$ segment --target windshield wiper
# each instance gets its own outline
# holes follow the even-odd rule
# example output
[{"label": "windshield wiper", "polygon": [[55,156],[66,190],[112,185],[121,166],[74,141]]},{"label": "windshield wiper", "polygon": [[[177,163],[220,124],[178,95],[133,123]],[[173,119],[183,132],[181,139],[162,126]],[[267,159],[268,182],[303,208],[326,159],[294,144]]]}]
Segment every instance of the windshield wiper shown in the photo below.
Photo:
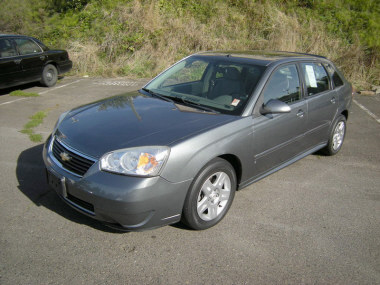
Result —
[{"label": "windshield wiper", "polygon": [[161,99],[169,102],[173,102],[173,100],[169,98],[168,97],[157,93],[151,90],[146,88],[142,88],[142,90],[147,92],[153,96],[154,96]]},{"label": "windshield wiper", "polygon": [[216,113],[220,113],[219,112],[214,110],[214,109],[207,107],[193,101],[186,99],[182,97],[174,97],[181,100],[184,104],[193,106],[194,107],[200,109],[204,111]]},{"label": "windshield wiper", "polygon": [[153,96],[154,96],[163,100],[174,103],[174,101],[176,101],[184,104],[185,105],[191,106],[204,111],[216,113],[220,113],[219,112],[214,110],[214,109],[204,106],[200,104],[186,99],[182,97],[177,96],[171,97],[173,96],[168,96],[160,94],[157,93],[151,90],[146,88],[142,88],[143,91],[147,92]]}]

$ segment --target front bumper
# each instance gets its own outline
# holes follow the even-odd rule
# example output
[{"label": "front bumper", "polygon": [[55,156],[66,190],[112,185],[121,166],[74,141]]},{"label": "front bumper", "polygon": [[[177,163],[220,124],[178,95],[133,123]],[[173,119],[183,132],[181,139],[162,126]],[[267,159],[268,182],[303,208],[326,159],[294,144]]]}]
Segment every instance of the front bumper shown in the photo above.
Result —
[{"label": "front bumper", "polygon": [[100,221],[112,227],[124,230],[136,230],[157,227],[178,222],[180,219],[184,201],[188,190],[191,184],[191,180],[175,183],[170,182],[159,176],[146,178],[121,175],[114,174],[106,172],[100,170],[98,161],[93,164],[83,177],[79,177],[67,171],[58,164],[49,150],[51,140],[50,136],[43,149],[43,157],[47,170],[50,183],[61,198],[69,205],[78,211],[84,214]]}]

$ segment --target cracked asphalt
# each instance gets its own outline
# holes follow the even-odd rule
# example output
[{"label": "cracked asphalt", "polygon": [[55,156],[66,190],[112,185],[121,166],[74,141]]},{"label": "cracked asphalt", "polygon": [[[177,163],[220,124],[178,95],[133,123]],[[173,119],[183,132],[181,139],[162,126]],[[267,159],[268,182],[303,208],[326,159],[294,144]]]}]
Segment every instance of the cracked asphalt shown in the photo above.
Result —
[{"label": "cracked asphalt", "polygon": [[[33,98],[10,97],[8,93],[19,88],[0,90],[0,284],[368,284],[380,284],[380,123],[375,119],[380,117],[380,96],[356,96],[349,115],[347,134],[341,153],[332,157],[311,155],[276,173],[238,192],[226,218],[216,227],[200,232],[190,231],[179,224],[142,232],[121,233],[110,229],[66,206],[46,184],[42,156],[42,143],[32,143],[26,135],[19,132],[30,116],[41,110],[47,110],[48,114],[43,123],[34,130],[46,139],[53,127],[60,113],[72,107],[140,88],[147,81],[122,78],[111,79],[68,77],[62,79],[55,87],[47,89],[32,84],[20,87],[27,92],[39,92],[41,96]],[[376,116],[370,116],[360,105]]]}]

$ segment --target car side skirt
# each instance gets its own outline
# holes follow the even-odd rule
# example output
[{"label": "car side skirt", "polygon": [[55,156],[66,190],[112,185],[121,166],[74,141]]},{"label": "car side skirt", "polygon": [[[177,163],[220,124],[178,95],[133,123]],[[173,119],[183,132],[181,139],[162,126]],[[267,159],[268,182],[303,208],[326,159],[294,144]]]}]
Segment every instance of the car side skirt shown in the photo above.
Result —
[{"label": "car side skirt", "polygon": [[276,172],[301,159],[321,149],[327,145],[327,142],[323,142],[312,148],[295,157],[291,159],[286,161],[278,166],[275,167],[266,172],[265,173],[241,183],[238,187],[238,190],[242,189],[248,186],[253,183],[258,181],[275,172]]}]

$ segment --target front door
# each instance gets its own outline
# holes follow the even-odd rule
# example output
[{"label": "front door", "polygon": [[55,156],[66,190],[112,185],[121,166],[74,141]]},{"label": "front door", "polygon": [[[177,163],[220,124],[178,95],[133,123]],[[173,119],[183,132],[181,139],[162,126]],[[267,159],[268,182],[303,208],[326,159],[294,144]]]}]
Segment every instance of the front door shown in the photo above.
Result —
[{"label": "front door", "polygon": [[17,84],[17,79],[20,77],[22,72],[19,58],[16,50],[11,39],[4,38],[0,40],[0,87],[3,88]]},{"label": "front door", "polygon": [[[301,94],[299,74],[296,64],[287,64],[280,67],[272,73],[261,95],[255,108],[253,122],[253,154],[254,152],[253,178],[257,178],[263,174],[290,160],[305,150],[303,139],[304,133],[306,129],[307,115],[307,105]],[[289,113],[271,114],[262,115],[259,112],[261,106],[266,104],[271,99],[281,100],[290,106],[291,110]]]}]

